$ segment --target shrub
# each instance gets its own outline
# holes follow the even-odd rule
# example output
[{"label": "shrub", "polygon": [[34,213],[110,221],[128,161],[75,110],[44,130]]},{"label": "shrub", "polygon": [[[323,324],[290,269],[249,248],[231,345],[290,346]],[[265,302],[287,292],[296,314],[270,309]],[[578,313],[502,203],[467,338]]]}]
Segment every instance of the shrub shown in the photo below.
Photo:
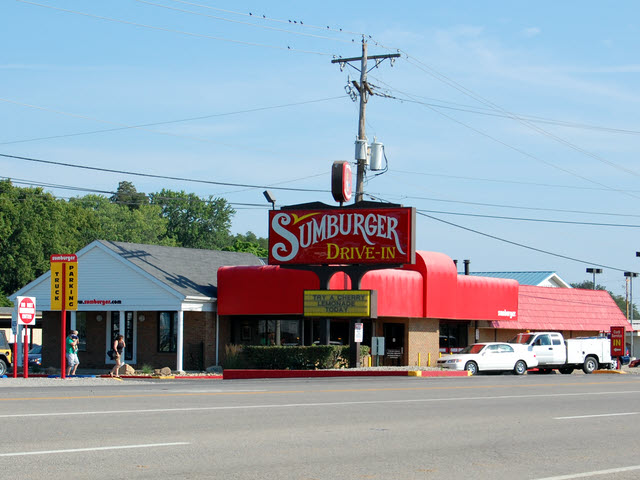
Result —
[{"label": "shrub", "polygon": [[[349,346],[319,345],[311,346],[247,346],[243,347],[244,359],[246,368],[267,369],[292,369],[290,370],[345,368],[349,366]],[[366,346],[361,346],[361,357],[369,355],[370,348]],[[236,366],[232,367],[225,361],[225,368],[243,368]]]},{"label": "shrub", "polygon": [[225,357],[223,361],[223,367],[228,369],[241,368],[247,368],[247,363],[245,359],[244,349],[242,345],[229,344],[225,346]]},{"label": "shrub", "polygon": [[144,364],[141,369],[141,373],[144,374],[152,374],[154,371],[153,367],[151,365],[145,364]]}]

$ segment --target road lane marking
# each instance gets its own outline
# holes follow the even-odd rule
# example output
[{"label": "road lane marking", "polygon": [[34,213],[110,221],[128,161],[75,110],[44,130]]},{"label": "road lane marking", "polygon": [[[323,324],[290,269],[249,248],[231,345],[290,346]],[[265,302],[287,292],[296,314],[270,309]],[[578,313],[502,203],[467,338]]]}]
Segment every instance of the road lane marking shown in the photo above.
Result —
[{"label": "road lane marking", "polygon": [[580,419],[589,418],[605,417],[616,416],[620,416],[635,415],[640,414],[640,412],[623,412],[621,413],[596,414],[588,415],[573,416],[559,417],[555,417],[554,420]]},{"label": "road lane marking", "polygon": [[24,452],[4,453],[0,454],[0,457],[10,457],[36,455],[43,455],[65,453],[90,452],[95,451],[121,450],[126,449],[152,448],[174,446],[179,446],[188,445],[191,443],[185,442],[172,442],[170,443],[144,444],[134,445],[109,446],[103,447],[82,448],[74,449],[54,450],[38,451]]},{"label": "road lane marking", "polygon": [[[467,390],[501,389],[512,388],[531,388],[552,386],[557,387],[569,387],[598,385],[602,386],[638,384],[638,381],[616,381],[607,383],[599,382],[590,382],[577,384],[571,383],[564,383],[552,385],[539,384],[519,385],[484,385],[450,386],[406,387],[362,388],[334,389],[304,390],[275,390],[271,391],[263,390],[231,390],[222,392],[217,389],[209,392],[187,393],[183,391],[172,393],[142,394],[83,395],[67,396],[25,397],[6,397],[0,398],[0,402],[49,401],[55,400],[94,399],[139,398],[193,396],[220,396],[274,394],[343,393],[420,391]],[[625,392],[601,392],[604,394]]]},{"label": "road lane marking", "polygon": [[422,403],[465,401],[500,400],[511,399],[546,398],[579,396],[602,395],[640,394],[640,391],[630,391],[624,392],[613,391],[609,392],[541,394],[535,395],[514,395],[471,397],[452,397],[421,399],[372,400],[334,402],[321,402],[299,403],[252,405],[241,405],[173,408],[114,410],[108,411],[104,410],[80,412],[76,411],[66,412],[11,414],[1,414],[0,418],[21,418],[44,417],[90,415],[101,415],[154,413],[208,411],[264,409],[279,408],[318,407],[341,406]]},{"label": "road lane marking", "polygon": [[603,475],[608,475],[612,474],[632,471],[636,470],[640,470],[640,464],[635,466],[623,467],[604,470],[587,472],[572,474],[558,476],[539,478],[533,480],[569,480],[579,478],[584,478]]}]

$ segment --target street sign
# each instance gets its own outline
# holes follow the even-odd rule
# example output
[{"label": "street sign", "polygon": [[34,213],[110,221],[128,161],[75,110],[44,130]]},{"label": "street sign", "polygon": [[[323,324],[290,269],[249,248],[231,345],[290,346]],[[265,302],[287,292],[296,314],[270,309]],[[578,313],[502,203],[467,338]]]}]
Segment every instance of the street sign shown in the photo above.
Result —
[{"label": "street sign", "polygon": [[363,323],[355,323],[354,340],[357,344],[363,342]]},{"label": "street sign", "polygon": [[624,356],[625,336],[625,327],[621,326],[612,326],[610,331],[611,351],[611,356],[613,357]]},{"label": "street sign", "polygon": [[51,310],[77,310],[77,257],[74,253],[70,255],[51,255],[50,259],[51,265]]},{"label": "street sign", "polygon": [[36,322],[36,312],[35,297],[17,297],[18,324],[23,325],[34,326]]}]

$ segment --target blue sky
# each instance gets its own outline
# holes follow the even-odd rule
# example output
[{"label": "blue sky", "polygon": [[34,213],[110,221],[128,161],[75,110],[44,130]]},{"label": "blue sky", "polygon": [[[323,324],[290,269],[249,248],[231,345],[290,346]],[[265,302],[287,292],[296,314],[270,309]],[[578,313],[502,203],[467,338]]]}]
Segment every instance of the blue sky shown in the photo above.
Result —
[{"label": "blue sky", "polygon": [[[164,188],[224,197],[237,208],[232,231],[267,236],[267,205],[261,191],[270,187],[281,205],[315,201],[330,203],[330,168],[334,160],[352,160],[359,108],[345,93],[345,84],[360,73],[330,63],[333,56],[359,57],[362,32],[367,35],[370,55],[403,52],[392,67],[386,61],[368,74],[375,91],[392,97],[372,96],[367,107],[367,137],[384,143],[389,172],[367,179],[365,194],[417,208],[423,214],[417,217],[417,249],[443,252],[456,260],[470,259],[474,271],[553,270],[570,283],[591,279],[584,268],[599,265],[605,270],[596,281],[617,293],[625,293],[623,270],[640,271],[638,231],[640,122],[638,2],[620,1],[613,6],[585,1],[487,2],[468,1],[350,2],[222,2],[209,0],[5,1],[0,2],[0,153],[78,165],[234,184],[258,185],[250,188],[133,176],[42,164],[0,156],[0,175],[20,182],[113,191],[121,180],[132,181],[139,191],[154,192]],[[89,193],[57,187],[45,187],[62,198]],[[277,187],[316,190],[288,192]]]}]

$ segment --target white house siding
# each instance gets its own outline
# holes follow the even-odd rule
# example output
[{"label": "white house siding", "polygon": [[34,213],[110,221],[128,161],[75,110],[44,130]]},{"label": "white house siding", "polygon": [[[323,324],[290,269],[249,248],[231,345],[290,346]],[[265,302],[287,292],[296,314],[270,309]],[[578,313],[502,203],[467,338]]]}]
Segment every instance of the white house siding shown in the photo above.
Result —
[{"label": "white house siding", "polygon": [[120,301],[120,304],[94,304],[82,303],[78,305],[78,311],[133,310],[179,310],[183,299],[157,281],[114,254],[107,253],[98,245],[78,257],[78,300],[84,302],[96,300],[107,301]]},{"label": "white house siding", "polygon": [[[78,303],[78,311],[159,310],[175,311],[180,310],[183,298],[148,275],[134,267],[128,262],[96,245],[78,256],[78,271],[77,275],[78,293],[78,300],[84,302],[98,300],[98,301],[121,302],[108,304],[90,303]],[[23,296],[35,296],[38,310],[46,311],[50,310],[50,271],[23,289],[19,294]]]}]

